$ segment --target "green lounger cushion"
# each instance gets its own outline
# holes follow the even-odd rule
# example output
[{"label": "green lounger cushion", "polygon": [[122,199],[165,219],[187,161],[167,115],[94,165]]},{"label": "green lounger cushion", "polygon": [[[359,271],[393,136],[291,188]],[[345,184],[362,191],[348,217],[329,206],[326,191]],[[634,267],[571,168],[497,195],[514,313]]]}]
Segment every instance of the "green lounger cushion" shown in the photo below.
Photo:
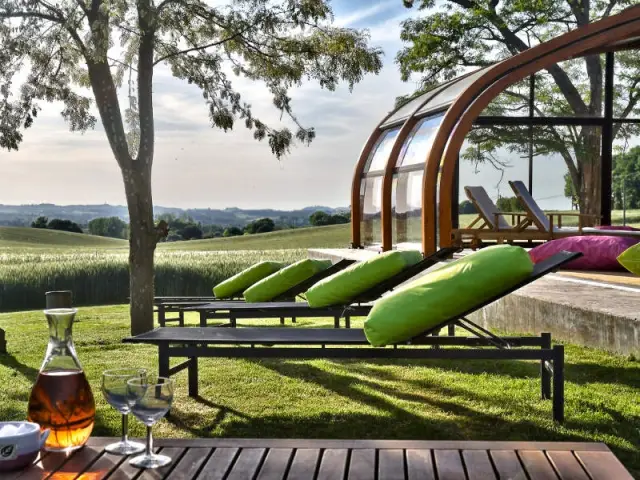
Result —
[{"label": "green lounger cushion", "polygon": [[244,297],[247,302],[264,302],[269,301],[282,294],[301,282],[330,267],[332,264],[331,260],[306,259],[294,263],[282,269],[259,281],[244,291]]},{"label": "green lounger cushion", "polygon": [[636,275],[640,275],[640,243],[639,243],[628,248],[620,254],[617,258],[618,262],[626,269],[632,273]]},{"label": "green lounger cushion", "polygon": [[527,278],[533,272],[533,265],[527,252],[522,247],[504,245],[486,248],[444,266],[383,297],[375,303],[365,322],[364,329],[368,341],[374,346],[382,346],[406,341],[463,313]]},{"label": "green lounger cushion", "polygon": [[280,262],[264,261],[256,264],[244,270],[224,281],[216,285],[213,289],[214,296],[217,298],[228,298],[241,293],[249,287],[257,282],[281,269],[284,265]]},{"label": "green lounger cushion", "polygon": [[353,265],[317,283],[306,292],[306,297],[309,305],[313,308],[317,308],[334,305],[348,304],[357,295],[364,292],[401,271],[407,267],[417,263],[423,258],[419,251],[389,251]]}]

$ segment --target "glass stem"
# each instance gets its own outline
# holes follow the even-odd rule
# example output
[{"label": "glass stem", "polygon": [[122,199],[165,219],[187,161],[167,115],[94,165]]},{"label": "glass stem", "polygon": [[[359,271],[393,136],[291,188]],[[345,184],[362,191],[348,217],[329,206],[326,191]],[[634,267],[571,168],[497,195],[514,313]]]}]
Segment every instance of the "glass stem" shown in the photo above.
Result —
[{"label": "glass stem", "polygon": [[122,443],[127,443],[128,441],[128,415],[126,414],[122,414]]},{"label": "glass stem", "polygon": [[152,455],[153,444],[152,433],[152,428],[151,426],[147,426],[146,450],[145,453],[148,457]]}]

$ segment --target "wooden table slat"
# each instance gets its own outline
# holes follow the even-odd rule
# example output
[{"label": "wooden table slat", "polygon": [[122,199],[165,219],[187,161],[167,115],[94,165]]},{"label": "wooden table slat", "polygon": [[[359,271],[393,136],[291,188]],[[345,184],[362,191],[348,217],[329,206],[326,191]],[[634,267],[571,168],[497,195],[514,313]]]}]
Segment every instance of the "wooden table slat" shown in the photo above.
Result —
[{"label": "wooden table slat", "polygon": [[308,449],[298,449],[295,453],[287,478],[291,480],[308,477],[311,478],[315,474],[320,454],[320,449]]},{"label": "wooden table slat", "polygon": [[497,480],[488,452],[480,450],[464,450],[462,453],[462,457],[468,473],[469,480]]},{"label": "wooden table slat", "polygon": [[261,465],[266,450],[263,448],[245,448],[240,451],[240,453],[230,472],[226,478],[228,480],[241,480],[252,479],[257,473]]},{"label": "wooden table slat", "polygon": [[552,466],[546,456],[544,452],[537,450],[525,450],[523,451],[519,451],[518,453],[527,473],[531,480],[557,480],[558,478]]},{"label": "wooden table slat", "polygon": [[515,451],[509,450],[491,450],[490,455],[500,479],[525,479],[526,477],[521,463]]},{"label": "wooden table slat", "polygon": [[104,454],[103,447],[85,447],[73,453],[64,464],[54,472],[52,474],[49,478],[52,480],[67,480],[73,477],[73,473],[78,474],[82,472],[86,469],[101,456]]},{"label": "wooden table slat", "polygon": [[258,480],[280,480],[284,479],[293,453],[292,449],[273,448],[268,451],[264,462],[261,468],[258,476]]},{"label": "wooden table slat", "polygon": [[547,452],[548,457],[555,469],[557,473],[562,480],[590,480],[588,476],[581,465],[571,451],[566,452]]},{"label": "wooden table slat", "polygon": [[611,452],[594,452],[576,451],[575,455],[585,467],[590,476],[595,479],[606,479],[627,480],[634,479]]},{"label": "wooden table slat", "polygon": [[39,464],[42,460],[44,456],[48,455],[49,452],[41,451],[36,458],[31,466],[27,469],[17,470],[9,472],[2,472],[2,480],[14,480],[24,475],[29,470],[35,468],[35,465]]},{"label": "wooden table slat", "polygon": [[435,450],[434,452],[435,462],[438,478],[440,480],[466,480],[466,477],[459,450]]},{"label": "wooden table slat", "polygon": [[78,477],[78,480],[93,480],[97,478],[106,478],[109,474],[117,469],[123,462],[128,461],[128,457],[110,454],[106,452],[97,459],[85,472]]},{"label": "wooden table slat", "polygon": [[351,454],[348,471],[347,480],[369,480],[375,477],[375,458],[376,452],[372,449],[354,449]]},{"label": "wooden table slat", "polygon": [[383,449],[378,452],[379,457],[378,460],[378,478],[388,480],[405,480],[404,451],[400,449]]},{"label": "wooden table slat", "polygon": [[219,447],[221,448],[216,448],[207,461],[197,478],[197,480],[218,480],[223,479],[225,475],[229,470],[237,456],[240,448]]},{"label": "wooden table slat", "polygon": [[435,471],[432,459],[432,450],[426,450],[408,449],[406,452],[407,472],[408,480],[435,480]]},{"label": "wooden table slat", "polygon": [[212,449],[198,447],[188,449],[171,472],[167,478],[167,480],[193,480],[202,466],[212,452]]},{"label": "wooden table slat", "polygon": [[141,476],[136,477],[136,480],[160,480],[165,478],[176,466],[179,462],[186,449],[173,447],[164,447],[159,449],[158,453],[168,456],[172,459],[171,463],[161,468],[149,470],[142,470]]},{"label": "wooden table slat", "polygon": [[323,454],[317,476],[317,480],[331,480],[343,478],[345,474],[348,454],[348,449],[326,449]]}]

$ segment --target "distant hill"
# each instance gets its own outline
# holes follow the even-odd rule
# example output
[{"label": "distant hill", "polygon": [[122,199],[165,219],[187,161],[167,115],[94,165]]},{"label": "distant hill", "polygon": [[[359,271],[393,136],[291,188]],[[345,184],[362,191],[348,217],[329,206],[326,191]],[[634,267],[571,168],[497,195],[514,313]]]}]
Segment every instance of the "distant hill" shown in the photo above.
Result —
[{"label": "distant hill", "polygon": [[85,247],[96,248],[128,248],[128,243],[124,240],[115,239],[84,234],[65,232],[45,229],[18,227],[0,227],[0,248],[71,248]]},{"label": "distant hill", "polygon": [[[320,206],[311,206],[296,210],[254,209],[242,209],[233,207],[224,209],[186,209],[158,206],[154,210],[156,215],[169,213],[177,216],[186,215],[203,224],[216,224],[224,226],[237,226],[242,227],[259,218],[267,217],[295,226],[305,226],[309,224],[308,217],[317,210],[333,213],[348,211],[348,208],[335,208]],[[0,205],[0,225],[9,226],[29,226],[33,220],[39,216],[45,216],[50,219],[55,218],[68,219],[85,226],[93,218],[116,216],[128,222],[128,212],[126,206],[110,205],[69,205],[63,206],[52,204],[38,204],[36,205]]]}]

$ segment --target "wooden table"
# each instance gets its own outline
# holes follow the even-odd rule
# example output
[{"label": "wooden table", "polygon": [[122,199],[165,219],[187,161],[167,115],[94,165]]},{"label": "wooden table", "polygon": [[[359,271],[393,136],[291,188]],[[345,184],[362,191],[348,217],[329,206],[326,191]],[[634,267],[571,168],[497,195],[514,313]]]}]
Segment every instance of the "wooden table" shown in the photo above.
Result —
[{"label": "wooden table", "polygon": [[0,475],[3,480],[27,480],[48,478],[54,480],[88,480],[165,479],[169,480],[260,479],[390,479],[451,480],[492,479],[537,480],[541,479],[586,480],[633,480],[631,476],[608,448],[602,443],[504,442],[338,440],[161,439],[156,442],[157,450],[175,459],[169,466],[158,470],[143,471],[130,466],[125,458],[104,453],[103,446],[115,440],[106,438],[93,438],[86,447],[68,456],[53,453],[45,454],[35,465],[21,472]]}]

